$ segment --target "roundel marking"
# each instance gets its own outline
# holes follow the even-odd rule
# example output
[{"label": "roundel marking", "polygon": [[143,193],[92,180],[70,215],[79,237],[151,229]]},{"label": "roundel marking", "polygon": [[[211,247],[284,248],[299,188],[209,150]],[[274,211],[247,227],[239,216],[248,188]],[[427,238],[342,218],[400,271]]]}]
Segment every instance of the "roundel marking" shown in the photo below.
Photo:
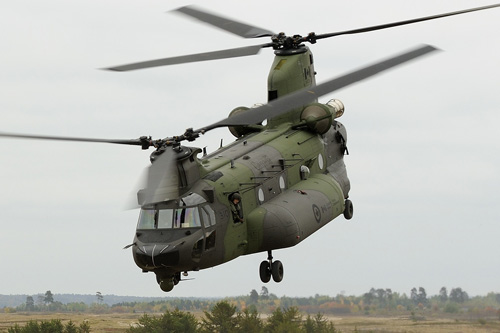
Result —
[{"label": "roundel marking", "polygon": [[314,204],[312,206],[313,213],[316,221],[317,222],[319,223],[321,219],[321,212],[318,206]]}]

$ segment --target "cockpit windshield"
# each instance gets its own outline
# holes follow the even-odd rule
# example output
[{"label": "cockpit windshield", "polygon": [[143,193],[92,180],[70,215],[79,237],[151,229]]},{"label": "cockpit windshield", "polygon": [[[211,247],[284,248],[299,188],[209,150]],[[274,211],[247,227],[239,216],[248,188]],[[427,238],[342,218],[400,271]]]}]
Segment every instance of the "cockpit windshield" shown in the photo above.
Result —
[{"label": "cockpit windshield", "polygon": [[196,194],[191,194],[177,202],[172,202],[156,204],[149,207],[142,207],[140,214],[137,229],[168,229],[191,228],[198,228],[202,227],[202,222],[205,227],[215,224],[215,215],[213,210],[202,197]]}]

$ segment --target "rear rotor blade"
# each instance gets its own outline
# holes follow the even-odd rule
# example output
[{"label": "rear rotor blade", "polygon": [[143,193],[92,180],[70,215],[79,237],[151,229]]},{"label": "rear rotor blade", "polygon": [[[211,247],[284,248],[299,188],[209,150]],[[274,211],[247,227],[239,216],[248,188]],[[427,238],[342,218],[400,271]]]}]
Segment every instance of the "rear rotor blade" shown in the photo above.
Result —
[{"label": "rear rotor blade", "polygon": [[260,37],[271,36],[275,34],[268,30],[246,24],[240,22],[207,12],[192,6],[184,6],[173,11],[183,14],[199,20],[226,31],[237,35],[246,38],[256,38]]},{"label": "rear rotor blade", "polygon": [[86,142],[99,143],[107,143],[129,145],[135,145],[144,146],[145,144],[149,147],[152,139],[146,137],[142,137],[138,139],[124,140],[101,139],[89,138],[67,137],[52,136],[34,135],[20,134],[8,133],[4,133],[0,132],[0,137],[12,138],[23,139],[48,140],[61,141]]},{"label": "rear rotor blade", "polygon": [[205,132],[215,128],[229,126],[246,125],[250,125],[259,123],[266,119],[272,118],[287,112],[293,109],[315,101],[319,97],[370,77],[394,67],[429,53],[438,50],[432,46],[426,45],[363,68],[313,87],[303,89],[280,98],[260,107],[252,109],[248,111],[240,113],[198,130],[200,132]]},{"label": "rear rotor blade", "polygon": [[416,23],[436,19],[451,16],[467,13],[471,12],[500,7],[500,4],[494,4],[496,5],[491,5],[463,10],[452,12],[429,16],[402,21],[379,25],[356,29],[330,33],[320,34],[315,36],[315,39],[322,39],[341,35],[362,33],[394,27]]},{"label": "rear rotor blade", "polygon": [[248,56],[257,54],[262,48],[272,46],[272,44],[263,44],[259,45],[256,45],[210,52],[174,57],[166,58],[134,63],[112,67],[104,68],[105,69],[113,71],[128,71],[163,66],[178,64],[204,61],[239,57]]}]

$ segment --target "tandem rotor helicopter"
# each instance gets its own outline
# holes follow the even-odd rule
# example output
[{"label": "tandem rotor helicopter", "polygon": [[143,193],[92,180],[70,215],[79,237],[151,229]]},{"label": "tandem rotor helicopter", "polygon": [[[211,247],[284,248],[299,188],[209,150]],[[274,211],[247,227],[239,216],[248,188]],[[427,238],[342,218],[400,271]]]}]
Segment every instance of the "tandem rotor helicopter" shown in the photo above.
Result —
[{"label": "tandem rotor helicopter", "polygon": [[[272,251],[296,245],[340,215],[348,219],[353,218],[353,205],[349,198],[350,185],[343,157],[348,154],[346,129],[338,120],[344,112],[344,103],[335,99],[323,104],[317,98],[434,51],[435,47],[424,45],[318,85],[315,80],[314,59],[307,43],[314,44],[320,40],[341,35],[362,33],[498,7],[500,4],[481,7],[363,28],[331,33],[288,36],[236,21],[190,6],[180,8],[174,11],[245,38],[270,38],[270,42],[258,45],[135,63],[107,68],[113,71],[127,71],[169,65],[255,55],[262,49],[273,49],[275,56],[268,78],[268,104],[249,107],[239,107],[231,111],[227,118],[198,129],[189,128],[181,135],[158,139],[145,136],[131,140],[114,140],[0,133],[4,137],[31,139],[95,142],[140,146],[144,149],[153,148],[146,186],[137,193],[140,215],[133,243],[128,246],[132,251],[135,263],[145,272],[154,272],[161,290],[169,292],[182,280],[181,275],[222,264],[243,255],[262,252],[267,253],[267,259],[262,261],[258,270],[262,282],[281,282],[284,276],[283,264],[272,257]],[[234,142],[209,154],[203,149],[189,146],[201,135],[219,127],[227,127],[236,138]]]}]

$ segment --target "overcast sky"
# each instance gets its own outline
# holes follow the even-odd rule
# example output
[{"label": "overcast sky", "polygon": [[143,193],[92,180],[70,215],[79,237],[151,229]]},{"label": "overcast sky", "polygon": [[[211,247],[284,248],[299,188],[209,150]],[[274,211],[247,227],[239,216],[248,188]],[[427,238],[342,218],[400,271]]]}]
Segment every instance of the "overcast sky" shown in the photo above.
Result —
[{"label": "overcast sky", "polygon": [[[272,253],[285,264],[284,282],[266,284],[272,294],[293,296],[361,294],[373,287],[408,293],[414,287],[424,286],[429,294],[437,294],[441,287],[460,287],[472,295],[500,292],[500,213],[499,209],[500,167],[500,42],[500,9],[485,11],[382,31],[324,40],[313,46],[318,83],[423,43],[438,47],[443,51],[321,98],[324,103],[333,97],[343,101],[347,109],[340,121],[347,127],[349,155],[345,158],[352,187],[350,194],[356,212],[350,222],[340,217],[297,246]],[[267,74],[274,56],[267,48],[257,56],[123,73],[105,72],[97,68],[143,60],[257,44],[268,40],[246,40],[166,11],[191,3],[182,1],[19,1],[0,4],[0,131],[52,135],[129,139],[149,134],[155,138],[182,134],[186,127],[198,128],[226,117],[234,107],[267,101]],[[182,282],[168,295],[160,290],[152,273],[143,274],[133,261],[130,249],[121,249],[132,242],[139,210],[123,210],[133,198],[150,153],[134,147],[100,144],[0,139],[0,294],[71,293],[149,296],[225,296],[247,294],[253,289],[261,291],[258,264],[268,256],[264,253],[241,257],[223,265],[190,274],[195,280]],[[213,11],[272,31],[298,34],[334,32],[490,4],[483,0],[399,1],[395,0],[307,1],[254,1],[242,2],[204,1],[197,4]],[[227,144],[233,138],[226,129],[217,129],[194,143],[215,151],[222,137]]]}]

